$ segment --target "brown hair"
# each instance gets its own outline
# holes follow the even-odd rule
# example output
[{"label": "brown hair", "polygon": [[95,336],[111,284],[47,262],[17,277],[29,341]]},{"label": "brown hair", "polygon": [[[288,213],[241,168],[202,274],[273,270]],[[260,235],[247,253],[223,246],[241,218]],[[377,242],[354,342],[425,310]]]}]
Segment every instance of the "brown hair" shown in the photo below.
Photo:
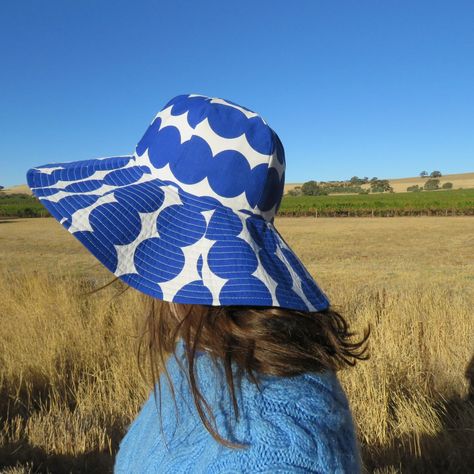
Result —
[{"label": "brown hair", "polygon": [[235,414],[239,417],[231,361],[236,363],[240,374],[246,373],[259,389],[258,373],[282,376],[298,375],[306,372],[337,371],[348,365],[353,366],[357,360],[368,359],[366,343],[370,333],[370,324],[360,341],[351,340],[353,336],[344,317],[332,308],[317,312],[306,312],[275,307],[217,306],[196,305],[164,302],[145,295],[147,312],[139,340],[137,355],[139,370],[144,379],[149,380],[141,363],[144,356],[149,362],[150,377],[156,399],[156,381],[159,389],[160,423],[162,433],[160,372],[165,372],[175,403],[176,399],[172,382],[166,367],[166,357],[175,353],[176,344],[181,337],[185,344],[189,380],[194,401],[199,415],[205,427],[216,440],[225,446],[233,448],[243,448],[241,444],[233,443],[221,437],[205,415],[202,404],[215,425],[215,417],[197,386],[194,362],[196,351],[206,351],[214,361],[222,360]]}]

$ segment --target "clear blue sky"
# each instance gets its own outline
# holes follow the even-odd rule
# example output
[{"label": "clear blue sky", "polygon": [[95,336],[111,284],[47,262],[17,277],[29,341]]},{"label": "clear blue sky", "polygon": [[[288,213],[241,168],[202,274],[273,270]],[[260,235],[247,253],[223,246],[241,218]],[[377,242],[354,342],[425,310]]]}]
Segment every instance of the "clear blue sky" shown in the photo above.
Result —
[{"label": "clear blue sky", "polygon": [[188,92],[226,98],[256,111],[278,132],[286,149],[288,181],[343,179],[353,176],[402,177],[438,169],[445,173],[474,171],[474,1],[398,0],[285,1],[279,0],[201,1],[2,0],[0,7],[0,185],[24,184],[26,170],[30,167],[55,161],[69,161],[131,153],[152,118],[171,97]]}]

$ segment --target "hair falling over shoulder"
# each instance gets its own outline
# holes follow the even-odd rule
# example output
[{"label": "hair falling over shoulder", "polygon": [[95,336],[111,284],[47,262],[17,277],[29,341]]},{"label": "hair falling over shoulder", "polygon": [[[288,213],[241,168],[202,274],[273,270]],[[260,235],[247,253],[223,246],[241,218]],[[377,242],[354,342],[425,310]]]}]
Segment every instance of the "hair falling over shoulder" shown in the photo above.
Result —
[{"label": "hair falling over shoulder", "polygon": [[[236,364],[240,374],[245,373],[258,387],[258,374],[293,376],[307,372],[338,371],[347,366],[354,366],[358,360],[369,359],[367,342],[370,334],[370,325],[359,340],[354,340],[355,334],[349,331],[349,326],[345,318],[332,308],[317,312],[306,312],[275,307],[211,306],[171,303],[165,302],[145,295],[146,310],[137,350],[137,360],[141,376],[152,385],[156,396],[156,385],[158,385],[160,405],[161,399],[160,373],[164,373],[170,385],[171,393],[175,396],[171,379],[166,369],[166,359],[174,353],[177,341],[183,339],[185,343],[189,382],[198,413],[205,427],[217,441],[228,447],[239,448],[244,446],[229,441],[221,437],[210,423],[204,412],[203,405],[215,424],[215,419],[204,397],[197,388],[194,360],[196,351],[207,351],[214,361],[222,360],[235,414],[238,419],[238,409],[235,395],[232,363]],[[143,361],[147,362],[148,375],[143,367]]]}]

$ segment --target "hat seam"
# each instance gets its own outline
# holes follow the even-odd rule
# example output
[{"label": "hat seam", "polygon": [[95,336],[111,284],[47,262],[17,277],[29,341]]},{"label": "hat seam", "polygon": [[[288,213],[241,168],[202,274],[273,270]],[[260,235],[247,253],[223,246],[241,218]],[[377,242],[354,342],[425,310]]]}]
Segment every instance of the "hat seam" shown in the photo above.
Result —
[{"label": "hat seam", "polygon": [[[185,195],[186,199],[191,202],[191,206],[199,207],[198,204],[202,204],[206,202],[199,198],[211,197],[218,202],[222,209],[226,209],[226,212],[232,211],[247,215],[247,212],[252,212],[252,216],[259,218],[266,222],[270,222],[260,213],[263,212],[257,205],[248,209],[239,209],[228,206],[221,202],[218,198],[211,196],[200,196],[185,190],[177,183],[169,179],[165,180],[159,177],[154,177],[153,179],[140,183],[136,183],[140,178],[133,182],[123,182],[122,184],[114,185],[115,189],[109,190],[102,194],[94,193],[95,190],[92,190],[89,195],[82,192],[67,191],[63,189],[57,189],[66,193],[70,193],[70,196],[86,195],[101,197],[119,190],[143,184],[156,182],[163,186],[173,186],[178,188],[181,193]],[[34,186],[34,188],[53,189],[51,185],[43,184],[43,175],[46,179],[46,176],[44,173],[39,172],[34,174],[40,179],[40,186]],[[121,170],[125,172],[133,168],[129,167],[128,168],[120,167],[122,168],[109,169],[110,172]],[[96,169],[92,164],[85,165],[87,170],[100,171],[100,169]],[[265,187],[269,176],[267,175],[265,182],[257,202],[261,199]],[[139,158],[141,157],[134,155],[125,155],[121,158],[127,157],[131,159]],[[77,165],[71,168],[75,171],[76,167],[80,170],[84,165]],[[37,197],[42,201],[47,199],[48,196]],[[74,177],[74,181],[79,181],[80,178],[76,178],[76,174]],[[179,192],[175,194],[182,200]],[[41,172],[41,166],[36,168]],[[80,182],[86,181],[88,179],[86,178]],[[271,155],[267,155],[270,160]],[[117,157],[111,157],[111,159],[115,159]],[[128,172],[129,176],[132,173]],[[63,199],[69,196],[64,196]]]}]

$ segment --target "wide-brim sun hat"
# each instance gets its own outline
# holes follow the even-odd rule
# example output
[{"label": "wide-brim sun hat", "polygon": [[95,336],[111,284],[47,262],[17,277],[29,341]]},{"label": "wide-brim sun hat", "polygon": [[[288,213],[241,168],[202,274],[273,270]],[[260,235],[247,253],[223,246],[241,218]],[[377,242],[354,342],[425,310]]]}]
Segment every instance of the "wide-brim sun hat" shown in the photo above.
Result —
[{"label": "wide-brim sun hat", "polygon": [[27,182],[33,193],[53,216],[73,235],[111,272],[132,287],[153,297],[170,302],[210,305],[272,306],[305,311],[320,311],[330,307],[328,298],[274,226],[274,219],[283,195],[285,171],[285,152],[279,137],[258,114],[231,101],[194,94],[176,96],[158,113],[131,155],[41,165],[27,171]]}]

